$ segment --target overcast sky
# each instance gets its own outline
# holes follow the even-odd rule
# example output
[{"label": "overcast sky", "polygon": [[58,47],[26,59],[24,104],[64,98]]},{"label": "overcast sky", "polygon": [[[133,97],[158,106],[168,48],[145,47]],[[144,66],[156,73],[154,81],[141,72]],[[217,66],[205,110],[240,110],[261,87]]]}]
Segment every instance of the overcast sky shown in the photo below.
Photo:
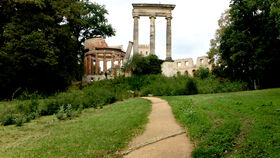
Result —
[{"label": "overcast sky", "polygon": [[[212,39],[218,26],[217,22],[221,14],[224,10],[228,9],[230,0],[90,0],[93,2],[104,5],[110,15],[107,15],[108,22],[111,24],[116,31],[116,36],[105,39],[109,46],[118,45],[123,45],[125,50],[126,50],[129,41],[133,41],[133,28],[132,7],[132,3],[152,3],[171,4],[175,4],[176,6],[172,13],[173,14],[172,25],[172,59],[194,58],[195,62],[197,57],[206,55],[206,53],[209,49],[210,39]],[[166,55],[166,22],[165,18],[158,17],[156,20],[156,53],[161,59],[165,59]],[[150,21],[148,17],[140,17],[139,26],[139,44],[149,44]]]}]

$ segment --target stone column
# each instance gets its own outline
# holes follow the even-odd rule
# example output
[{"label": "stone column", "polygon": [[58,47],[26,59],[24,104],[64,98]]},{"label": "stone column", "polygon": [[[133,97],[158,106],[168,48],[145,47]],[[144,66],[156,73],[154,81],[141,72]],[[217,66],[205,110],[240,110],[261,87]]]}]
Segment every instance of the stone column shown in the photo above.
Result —
[{"label": "stone column", "polygon": [[90,61],[91,73],[89,74],[94,75],[93,65],[93,61],[94,61],[92,56],[90,56],[91,61],[90,59]]},{"label": "stone column", "polygon": [[114,56],[112,57],[111,66],[111,74],[114,75]]},{"label": "stone column", "polygon": [[134,45],[133,48],[134,54],[137,54],[138,53],[139,39],[139,29],[138,31],[139,25],[139,16],[135,16],[133,17],[134,19],[134,25],[133,40]]},{"label": "stone column", "polygon": [[95,59],[95,74],[98,75],[99,74],[98,70],[99,72],[99,67],[98,54],[96,52]]},{"label": "stone column", "polygon": [[106,71],[107,73],[107,63],[106,56],[104,56],[103,61],[103,72],[104,76]]},{"label": "stone column", "polygon": [[86,55],[84,58],[84,70],[86,75],[88,75],[88,63],[87,60],[88,62],[88,57]]},{"label": "stone column", "polygon": [[172,17],[166,17],[167,23],[166,38],[166,61],[172,61],[172,43],[171,39],[172,41],[171,34],[171,21]]},{"label": "stone column", "polygon": [[90,55],[88,57],[89,61],[88,62],[88,74],[91,75],[92,70],[92,66],[91,68],[92,65],[91,62],[92,64],[92,59]]},{"label": "stone column", "polygon": [[156,17],[152,16],[150,18],[150,54],[155,54],[155,21]]},{"label": "stone column", "polygon": [[119,71],[121,67],[121,61],[120,63],[121,60],[119,55],[118,62],[118,67]]}]

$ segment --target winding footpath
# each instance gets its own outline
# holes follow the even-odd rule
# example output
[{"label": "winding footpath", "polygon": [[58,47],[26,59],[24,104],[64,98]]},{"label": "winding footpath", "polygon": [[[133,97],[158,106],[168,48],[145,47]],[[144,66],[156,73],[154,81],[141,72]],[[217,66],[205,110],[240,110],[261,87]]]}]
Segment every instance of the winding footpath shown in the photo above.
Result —
[{"label": "winding footpath", "polygon": [[177,123],[172,113],[171,108],[166,101],[159,98],[153,97],[147,97],[143,98],[152,101],[152,110],[149,116],[149,123],[147,124],[145,132],[141,135],[135,138],[131,141],[127,150],[123,152],[124,158],[187,158],[191,157],[191,153],[193,148],[193,146],[189,139],[186,135],[186,131]]}]

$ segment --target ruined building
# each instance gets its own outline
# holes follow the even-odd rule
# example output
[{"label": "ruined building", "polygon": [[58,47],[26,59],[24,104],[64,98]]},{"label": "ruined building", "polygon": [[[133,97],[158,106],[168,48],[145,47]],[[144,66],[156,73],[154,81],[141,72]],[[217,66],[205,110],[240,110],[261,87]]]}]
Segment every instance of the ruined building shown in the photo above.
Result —
[{"label": "ruined building", "polygon": [[[129,44],[126,53],[121,46],[109,47],[103,38],[93,38],[85,41],[85,52],[84,60],[85,76],[83,80],[87,82],[100,80],[107,78],[111,78],[115,75],[121,74],[121,66],[129,60],[131,52],[133,45],[133,54],[142,54],[143,56],[147,56],[151,54],[155,54],[155,20],[162,17],[166,19],[166,58],[162,65],[162,74],[169,77],[179,74],[186,74],[193,77],[193,73],[201,67],[208,68],[211,70],[211,65],[208,64],[208,59],[206,56],[197,58],[196,65],[191,58],[175,60],[176,61],[172,60],[172,34],[171,25],[172,15],[172,11],[175,7],[175,5],[167,4],[152,4],[139,3],[131,5],[133,6],[132,15],[134,20],[133,37],[133,42],[129,42]],[[150,18],[150,45],[139,45],[139,25],[140,17],[144,16]]]},{"label": "ruined building", "polygon": [[177,73],[177,74],[179,73],[183,75],[183,74],[191,76],[193,76],[193,73],[201,67],[204,68],[208,68],[210,71],[212,67],[210,63],[209,65],[209,58],[208,60],[207,56],[202,56],[197,58],[196,64],[195,65],[192,58],[182,59],[175,60],[174,65],[174,74]]},{"label": "ruined building", "polygon": [[[93,38],[85,41],[85,45],[84,47],[86,51],[84,58],[84,65],[85,75],[84,80],[87,82],[99,80],[107,78],[112,78],[112,76],[116,74],[121,72],[120,70],[125,58],[125,54],[130,54],[130,52],[126,53],[123,49],[122,46],[119,46],[109,47],[104,39],[100,38]],[[130,49],[131,52],[132,43],[130,41],[129,45]],[[110,65],[110,67],[107,66]],[[100,67],[103,66],[103,68]]]},{"label": "ruined building", "polygon": [[139,49],[139,54],[143,55],[145,57],[150,55],[150,46],[148,45],[139,45],[138,51]]}]

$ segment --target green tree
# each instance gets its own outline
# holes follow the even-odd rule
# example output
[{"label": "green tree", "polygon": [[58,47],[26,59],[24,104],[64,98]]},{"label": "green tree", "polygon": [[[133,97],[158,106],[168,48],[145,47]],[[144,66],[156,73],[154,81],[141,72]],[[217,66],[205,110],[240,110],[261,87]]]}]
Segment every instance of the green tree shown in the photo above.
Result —
[{"label": "green tree", "polygon": [[18,1],[2,0],[0,4],[1,13],[0,34],[0,87],[1,91],[0,98],[8,97],[16,91],[19,93],[23,90],[27,90],[31,92],[37,90],[41,92],[47,93],[65,89],[74,79],[79,79],[83,73],[82,69],[83,67],[83,43],[86,38],[98,36],[104,37],[114,35],[114,31],[105,18],[106,10],[103,6],[91,3],[86,0],[77,1],[67,0],[62,1],[56,0],[35,1],[23,0]]},{"label": "green tree", "polygon": [[163,61],[159,59],[158,58],[156,55],[150,55],[146,57],[140,54],[137,54],[133,55],[132,59],[124,65],[124,69],[126,72],[130,72],[134,75],[139,75],[156,74],[160,74],[161,72],[161,65]]},{"label": "green tree", "polygon": [[221,68],[224,74],[225,74],[232,79],[245,81],[249,83],[252,88],[258,84],[262,87],[268,87],[279,86],[279,77],[278,73],[280,65],[280,54],[279,26],[276,20],[277,18],[279,6],[279,0],[231,0],[230,17],[231,23],[225,30],[221,38],[219,51],[221,54],[221,58],[224,63]]},{"label": "green tree", "polygon": [[221,38],[225,30],[230,24],[230,18],[229,9],[228,9],[223,13],[222,13],[219,20],[218,19],[218,24],[219,28],[216,31],[214,39],[211,39],[210,42],[210,48],[208,52],[207,52],[209,60],[210,58],[210,62],[212,65],[212,71],[215,73],[219,73],[219,69],[221,65],[224,65],[224,63],[222,59],[221,58],[221,54],[219,51]]},{"label": "green tree", "polygon": [[196,71],[194,73],[194,77],[200,78],[201,79],[205,79],[209,77],[210,75],[210,70],[207,68],[201,68],[203,67],[200,68]]}]

